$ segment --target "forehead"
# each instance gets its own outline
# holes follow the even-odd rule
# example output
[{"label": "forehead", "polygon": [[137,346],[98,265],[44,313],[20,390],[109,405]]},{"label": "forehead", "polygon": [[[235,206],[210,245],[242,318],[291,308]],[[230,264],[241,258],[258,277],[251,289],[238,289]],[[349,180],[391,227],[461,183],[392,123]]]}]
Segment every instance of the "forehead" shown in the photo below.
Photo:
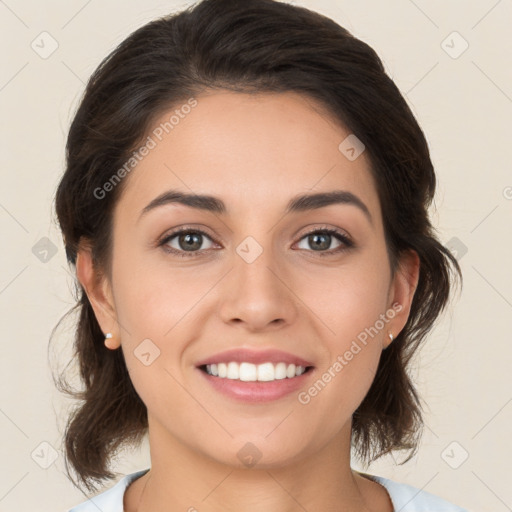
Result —
[{"label": "forehead", "polygon": [[221,90],[208,92],[195,97],[195,106],[185,108],[186,102],[174,106],[157,118],[146,135],[149,149],[126,178],[128,182],[117,207],[124,215],[135,216],[156,196],[169,189],[178,189],[188,193],[215,195],[222,198],[233,215],[243,208],[253,207],[255,211],[282,209],[291,197],[299,194],[336,189],[348,190],[362,198],[374,216],[378,216],[378,197],[370,171],[370,162],[365,152],[354,160],[349,160],[340,149],[340,144],[350,135],[349,131],[318,103],[306,96],[293,92],[247,94]]}]

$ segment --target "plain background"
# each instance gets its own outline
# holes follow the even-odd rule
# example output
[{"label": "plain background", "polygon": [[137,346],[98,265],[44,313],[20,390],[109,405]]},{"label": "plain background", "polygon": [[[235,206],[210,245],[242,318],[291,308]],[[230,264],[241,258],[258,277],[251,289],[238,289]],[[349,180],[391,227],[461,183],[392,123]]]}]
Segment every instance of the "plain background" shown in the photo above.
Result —
[{"label": "plain background", "polygon": [[[510,163],[512,98],[511,38],[512,4],[509,0],[452,1],[300,0],[293,2],[328,15],[375,49],[411,107],[427,137],[438,178],[438,191],[431,217],[442,242],[456,251],[466,280],[461,294],[455,294],[451,305],[422,350],[413,370],[418,388],[428,406],[425,417],[426,425],[419,454],[403,466],[397,465],[403,456],[385,457],[366,471],[417,486],[476,512],[512,511],[510,479],[512,399],[511,380],[512,234],[512,176]],[[133,30],[158,16],[178,10],[192,2],[126,0],[122,2],[86,0],[0,0],[0,41],[3,49],[0,73],[0,111],[2,116],[0,144],[0,224],[2,240],[0,267],[0,303],[2,335],[0,421],[1,442],[0,511],[62,511],[86,499],[65,477],[61,443],[65,416],[72,403],[55,390],[46,356],[52,328],[73,304],[73,284],[52,210],[54,193],[64,167],[64,147],[67,129],[88,77],[104,57]],[[127,451],[116,459],[114,470],[122,474],[150,466],[145,444],[141,450]],[[59,330],[58,341],[64,363],[71,340],[71,330]],[[39,55],[51,50],[54,39],[59,47],[50,55]]]}]

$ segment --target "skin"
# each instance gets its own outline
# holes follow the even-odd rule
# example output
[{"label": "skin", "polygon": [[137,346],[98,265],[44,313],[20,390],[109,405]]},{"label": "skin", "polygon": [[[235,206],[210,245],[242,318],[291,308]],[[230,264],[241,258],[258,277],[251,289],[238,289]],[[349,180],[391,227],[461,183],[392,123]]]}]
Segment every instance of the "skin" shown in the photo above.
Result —
[{"label": "skin", "polygon": [[[102,331],[114,333],[109,348],[123,350],[132,381],[148,410],[151,472],[135,481],[125,493],[125,511],[209,511],[283,512],[304,510],[393,512],[391,501],[384,488],[350,468],[351,418],[373,381],[381,352],[405,326],[418,279],[419,259],[414,251],[403,255],[397,273],[391,276],[378,197],[366,152],[350,162],[337,147],[350,133],[311,99],[295,93],[250,95],[216,90],[197,96],[198,104],[124,179],[129,180],[114,212],[112,277],[94,278],[90,253],[85,246],[78,252],[77,275],[89,297]],[[348,349],[359,334],[398,302],[403,308],[307,405],[299,403],[296,392],[270,403],[241,403],[218,393],[202,379],[194,365],[201,359],[232,347],[283,349],[313,362],[315,376],[307,379],[306,390]],[[295,195],[336,189],[348,190],[365,202],[373,221],[352,204],[337,204],[304,212],[284,214],[285,204]],[[228,214],[219,215],[176,203],[164,205],[139,218],[142,208],[167,189],[217,196],[227,204]],[[175,227],[185,224],[208,231],[199,250],[186,259],[166,252],[156,242]],[[307,231],[315,227],[337,229],[349,236],[356,246],[338,253],[333,252],[341,243],[333,236],[323,258],[308,241]],[[160,356],[147,367],[133,354],[138,345],[147,337],[160,349]],[[235,248],[249,235],[263,248],[263,253],[250,264],[238,255]],[[249,441],[262,453],[258,463],[250,469],[242,464],[236,454]],[[187,251],[176,236],[167,246]],[[170,117],[167,112],[154,126]]]}]

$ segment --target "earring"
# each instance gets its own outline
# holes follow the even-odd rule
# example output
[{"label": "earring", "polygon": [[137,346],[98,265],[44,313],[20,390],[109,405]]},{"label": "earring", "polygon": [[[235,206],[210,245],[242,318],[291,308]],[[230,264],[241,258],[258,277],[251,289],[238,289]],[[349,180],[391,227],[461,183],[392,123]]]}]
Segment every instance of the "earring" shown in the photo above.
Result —
[{"label": "earring", "polygon": [[388,333],[388,335],[390,339],[391,343],[392,341],[393,343],[394,337],[392,333]]},{"label": "earring", "polygon": [[113,337],[112,333],[108,332],[110,333],[106,333],[104,342],[106,347],[111,350],[115,350],[117,347],[113,345],[113,343],[108,340],[112,340],[113,342]]}]

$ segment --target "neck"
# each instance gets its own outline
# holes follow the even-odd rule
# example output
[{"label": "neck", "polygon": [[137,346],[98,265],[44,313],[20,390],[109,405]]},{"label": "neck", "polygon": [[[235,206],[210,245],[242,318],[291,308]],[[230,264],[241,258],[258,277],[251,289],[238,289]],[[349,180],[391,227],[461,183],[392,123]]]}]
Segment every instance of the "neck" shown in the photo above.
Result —
[{"label": "neck", "polygon": [[218,462],[183,444],[157,423],[149,420],[149,438],[151,457],[151,469],[125,496],[125,511],[130,512],[147,512],[155,509],[164,512],[186,511],[193,512],[226,512],[243,510],[247,512],[294,512],[298,510],[342,510],[346,512],[370,512],[375,510],[392,512],[393,508],[387,492],[378,484],[362,477],[350,468],[350,425],[342,430],[329,444],[309,455],[283,464],[267,464],[265,468],[249,467],[236,467]]}]

